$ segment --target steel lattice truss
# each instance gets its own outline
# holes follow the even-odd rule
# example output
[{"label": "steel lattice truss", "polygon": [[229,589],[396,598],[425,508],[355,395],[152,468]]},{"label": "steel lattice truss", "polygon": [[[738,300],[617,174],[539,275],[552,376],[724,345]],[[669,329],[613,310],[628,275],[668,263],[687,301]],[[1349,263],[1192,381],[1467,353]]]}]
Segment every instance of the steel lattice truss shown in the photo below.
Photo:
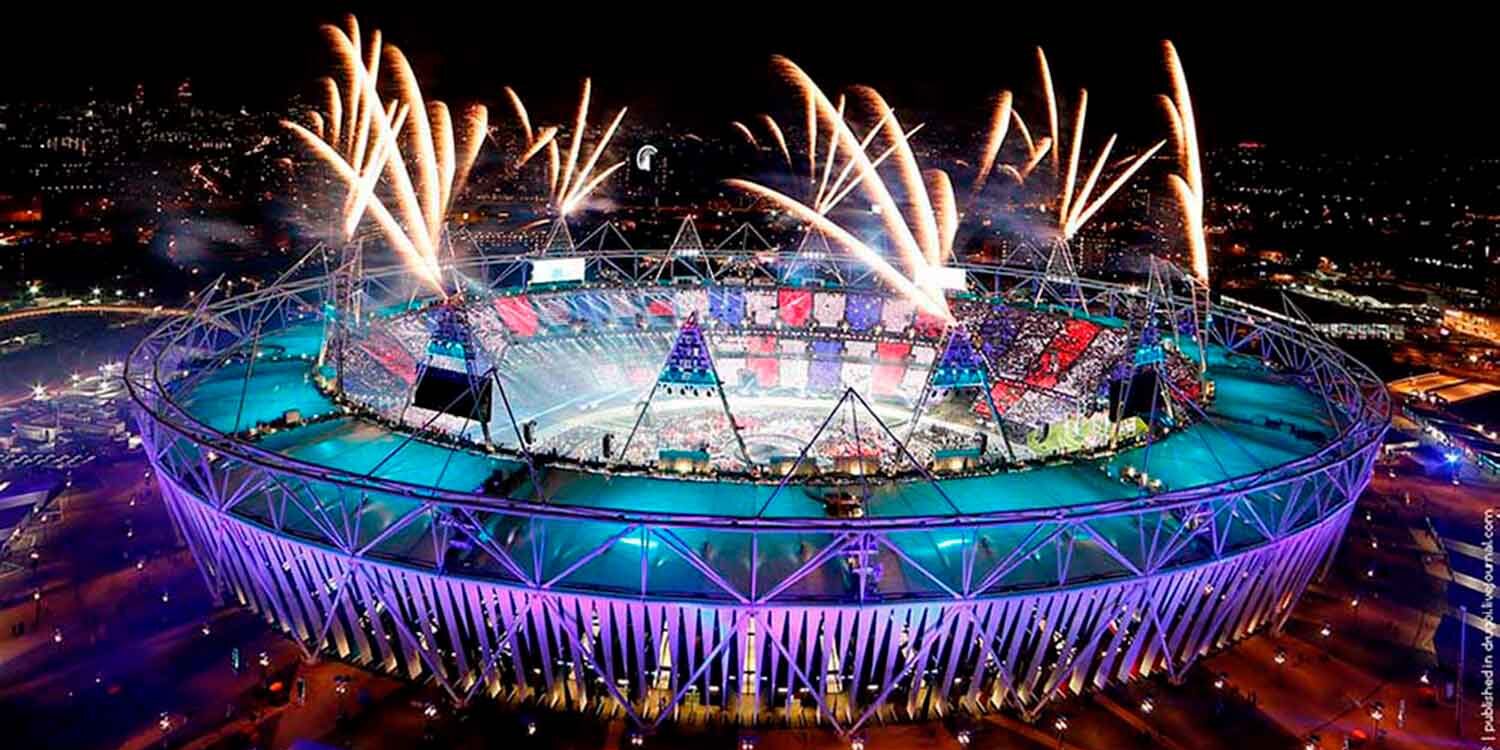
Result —
[{"label": "steel lattice truss", "polygon": [[[306,648],[436,683],[460,702],[487,695],[605,706],[649,727],[691,704],[712,706],[742,721],[783,721],[800,712],[852,733],[884,709],[908,715],[942,714],[961,704],[1008,706],[1032,717],[1056,697],[1159,671],[1179,674],[1201,655],[1285,618],[1311,577],[1331,559],[1355,501],[1369,479],[1390,412],[1384,387],[1370,372],[1308,331],[1211,306],[1201,332],[1214,344],[1276,364],[1322,398],[1339,433],[1311,456],[1211,485],[1082,505],[926,517],[754,518],[620,511],[477,496],[305,464],[207,428],[173,400],[216,365],[253,355],[260,332],[321,318],[328,295],[351,293],[305,261],[277,283],[251,295],[220,299],[214,286],[201,295],[195,313],[166,323],[132,354],[125,374],[167,506],[198,560],[208,588],[256,610]],[[585,254],[594,274],[615,284],[654,281],[664,261],[714,282],[731,267],[754,283],[776,284],[775,263],[747,261],[744,251],[706,250],[688,259],[643,251]],[[843,574],[848,560],[873,560],[900,574],[903,585],[870,600],[863,593],[833,596],[815,582]],[[1083,294],[1091,311],[1126,319],[1146,302],[1146,290],[1080,279],[1069,295]],[[976,292],[1032,294],[1042,288],[1035,271],[975,266],[969,273]],[[498,289],[515,283],[523,259],[477,259],[459,270]],[[364,273],[365,295],[387,299],[404,293],[399,268]],[[596,567],[626,551],[641,563],[638,586],[599,576]],[[936,531],[960,540],[955,553],[917,558],[912,549]],[[693,571],[699,590],[673,590],[662,567]],[[1205,303],[1194,297],[1165,314],[1203,319]],[[772,548],[800,550],[797,556],[762,554]],[[586,548],[551,541],[592,539]],[[398,510],[379,521],[374,506]]]}]

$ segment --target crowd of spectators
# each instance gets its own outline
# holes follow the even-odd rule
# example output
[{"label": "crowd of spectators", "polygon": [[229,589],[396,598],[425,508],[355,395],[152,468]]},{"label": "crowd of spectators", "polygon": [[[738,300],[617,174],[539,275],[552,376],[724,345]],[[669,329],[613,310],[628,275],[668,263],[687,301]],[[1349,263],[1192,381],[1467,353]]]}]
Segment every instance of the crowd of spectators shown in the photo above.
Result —
[{"label": "crowd of spectators", "polygon": [[[472,303],[467,319],[485,368],[492,363],[518,420],[537,419],[559,454],[594,458],[605,429],[572,428],[553,433],[546,423],[593,408],[639,403],[651,389],[684,320],[693,315],[702,325],[718,375],[733,402],[768,396],[831,400],[850,387],[874,402],[916,405],[948,328],[943,322],[921,312],[903,298],[840,290],[745,286],[635,289],[577,289],[535,294],[504,295]],[[991,400],[1003,423],[1012,429],[1037,430],[1096,412],[1135,340],[1127,329],[1059,311],[965,299],[955,301],[954,312],[985,364],[991,392],[970,394],[973,423],[987,427]],[[420,366],[430,358],[428,310],[376,319],[359,333],[346,358],[346,388],[353,398],[383,413],[404,406]],[[731,435],[725,424],[686,418],[681,424],[648,428],[665,431],[643,444],[692,443],[683,436],[704,433]],[[1174,386],[1191,397],[1199,387],[1192,363],[1177,355],[1164,358]],[[945,435],[923,426],[917,446],[926,461],[937,447],[974,437],[973,431]],[[758,416],[789,440],[812,436],[795,410],[778,425],[775,412]],[[738,451],[718,437],[706,440],[716,461],[739,462]]]}]

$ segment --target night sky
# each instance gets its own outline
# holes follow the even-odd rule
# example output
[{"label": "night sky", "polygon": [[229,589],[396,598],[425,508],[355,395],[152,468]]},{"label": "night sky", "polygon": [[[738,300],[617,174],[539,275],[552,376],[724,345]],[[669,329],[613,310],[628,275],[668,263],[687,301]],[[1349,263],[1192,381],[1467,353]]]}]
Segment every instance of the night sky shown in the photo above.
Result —
[{"label": "night sky", "polygon": [[[515,11],[508,2],[465,13],[356,8],[366,29],[378,26],[411,56],[429,94],[449,101],[498,103],[502,84],[513,84],[527,98],[537,121],[563,121],[583,75],[593,75],[600,107],[632,106],[631,121],[681,125],[706,131],[771,107],[795,112],[795,100],[769,74],[770,53],[790,54],[828,89],[851,83],[875,84],[898,109],[980,124],[995,91],[1011,88],[1034,124],[1042,113],[1033,45],[1046,46],[1060,94],[1069,102],[1081,85],[1090,89],[1090,125],[1142,140],[1160,133],[1162,122],[1152,96],[1167,89],[1158,42],[1165,37],[1176,41],[1186,63],[1207,147],[1247,140],[1321,150],[1435,148],[1455,154],[1494,155],[1496,74],[1500,69],[1489,34],[1495,18],[1423,7],[1422,19],[1279,12],[1258,4],[1233,7],[1234,16],[1203,3],[1197,16],[1087,18],[1084,6],[1052,15],[1007,9],[936,16],[891,17],[871,3],[857,22],[840,22],[825,15],[800,20],[809,5],[700,4],[660,11],[591,10],[546,2],[523,4],[548,10]],[[0,54],[0,97],[71,101],[86,95],[90,85],[106,96],[120,96],[139,80],[160,97],[185,76],[202,102],[274,108],[331,69],[317,24],[341,18],[345,5],[277,9],[274,4],[209,3],[162,18],[148,18],[143,4],[119,4],[110,9],[11,10]]]}]

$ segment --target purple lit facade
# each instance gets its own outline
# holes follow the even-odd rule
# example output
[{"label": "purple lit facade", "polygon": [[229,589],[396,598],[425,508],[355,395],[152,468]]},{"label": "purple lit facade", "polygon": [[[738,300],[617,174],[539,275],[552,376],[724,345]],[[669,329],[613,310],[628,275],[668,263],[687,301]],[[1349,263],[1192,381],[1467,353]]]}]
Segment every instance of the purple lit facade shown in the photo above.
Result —
[{"label": "purple lit facade", "polygon": [[[799,711],[843,733],[854,733],[887,707],[914,718],[944,715],[957,704],[1009,707],[1035,718],[1052,700],[1150,674],[1181,675],[1198,659],[1260,629],[1281,627],[1307,584],[1331,562],[1356,499],[1368,481],[1389,416],[1385,390],[1365,368],[1306,331],[1211,306],[1203,332],[1214,346],[1273,364],[1319,397],[1339,431],[1315,452],[1269,469],[1181,490],[1040,508],[851,519],[667,513],[548,504],[426,487],[302,462],[208,427],[176,401],[200,363],[245,348],[250,332],[307,322],[341,284],[315,277],[290,280],[247,296],[204,299],[198,315],[167,324],[133,353],[126,375],[165,502],[196,557],[209,590],[255,611],[306,649],[413,679],[430,679],[458,701],[538,697],[621,713],[645,728],[670,719],[686,704],[705,706],[741,723],[783,722]],[[1141,290],[1080,279],[1089,310],[1123,319],[1143,303]],[[1053,287],[1028,270],[977,266],[969,271],[980,288],[1000,290]],[[500,287],[517,276],[505,260],[471,261],[467,271]],[[744,318],[744,296],[710,287],[709,310]],[[590,259],[633,279],[640,254]],[[879,588],[839,583],[866,566],[887,571]],[[372,497],[402,508],[370,531]],[[390,554],[389,540],[417,529],[405,555]],[[850,296],[861,324],[874,320],[873,303]],[[394,284],[398,272],[370,271],[362,285]],[[714,250],[690,261],[712,270]],[[778,285],[773,268],[756,284]],[[481,564],[460,568],[458,553]],[[494,529],[522,529],[507,540]]]}]

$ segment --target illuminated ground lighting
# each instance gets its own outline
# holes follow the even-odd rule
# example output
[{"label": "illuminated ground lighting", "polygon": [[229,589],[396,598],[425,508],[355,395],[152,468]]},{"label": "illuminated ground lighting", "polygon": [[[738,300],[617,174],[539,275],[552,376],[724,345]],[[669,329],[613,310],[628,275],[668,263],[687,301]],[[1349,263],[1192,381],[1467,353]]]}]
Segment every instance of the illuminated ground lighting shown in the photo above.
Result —
[{"label": "illuminated ground lighting", "polygon": [[[468,450],[449,436],[407,441],[398,420],[365,416],[378,402],[332,401],[311,382],[341,357],[395,354],[375,340],[342,338],[336,323],[320,318],[332,279],[306,278],[210,302],[201,315],[175,319],[144,341],[127,362],[126,378],[155,480],[214,593],[260,613],[309,650],[435,684],[459,701],[487,695],[541,696],[555,690],[623,711],[643,736],[689,697],[705,712],[757,701],[760,720],[777,724],[798,703],[854,738],[880,707],[898,703],[915,715],[945,715],[964,699],[1014,706],[1036,720],[1057,694],[1094,690],[1153,673],[1181,674],[1201,656],[1286,619],[1302,590],[1335,549],[1369,475],[1390,415],[1384,389],[1368,369],[1295,329],[1214,306],[1206,329],[1219,412],[1274,408],[1254,393],[1298,399],[1331,421],[1318,442],[1264,430],[1279,456],[1267,465],[1246,459],[1240,444],[1201,448],[1215,430],[1185,427],[1157,440],[1155,451],[1183,456],[1148,468],[1165,486],[1154,494],[1084,461],[984,470],[966,478],[865,475],[874,494],[860,517],[832,517],[807,492],[821,487],[798,478],[761,514],[782,473],[739,481],[535,458],[548,501],[538,503],[510,422],[496,422],[494,450]],[[644,252],[592,255],[588,267],[623,270],[588,288],[515,290],[527,261],[503,258],[463,260],[455,272],[493,285],[476,314],[506,311],[516,329],[541,321],[528,337],[499,332],[535,352],[597,343],[605,335],[656,337],[665,349],[691,309],[703,313],[727,289],[705,275],[693,284],[659,284]],[[765,323],[716,321],[708,337],[839,343],[841,352],[884,344],[938,348],[945,332],[883,326],[861,333],[807,319],[794,326],[775,307]],[[423,330],[400,269],[369,269],[358,282],[366,331],[386,319]],[[1086,278],[1077,285],[1099,319],[1127,320],[1147,296]],[[969,267],[972,287],[1010,291],[1037,281],[1028,270]],[[640,318],[579,331],[569,316],[588,316],[603,300],[640,305]],[[797,301],[805,287],[778,284],[775,267],[734,288]],[[690,260],[698,268],[765,264],[765,259],[705,250]],[[827,287],[828,305],[887,298],[876,289]],[[260,330],[254,369],[229,350]],[[551,373],[593,367],[566,358],[549,362]],[[1082,312],[1057,298],[1058,325]],[[1228,475],[1208,473],[1215,456],[1237,468]],[[478,491],[503,466],[497,491]],[[398,413],[408,394],[386,393]]]}]

